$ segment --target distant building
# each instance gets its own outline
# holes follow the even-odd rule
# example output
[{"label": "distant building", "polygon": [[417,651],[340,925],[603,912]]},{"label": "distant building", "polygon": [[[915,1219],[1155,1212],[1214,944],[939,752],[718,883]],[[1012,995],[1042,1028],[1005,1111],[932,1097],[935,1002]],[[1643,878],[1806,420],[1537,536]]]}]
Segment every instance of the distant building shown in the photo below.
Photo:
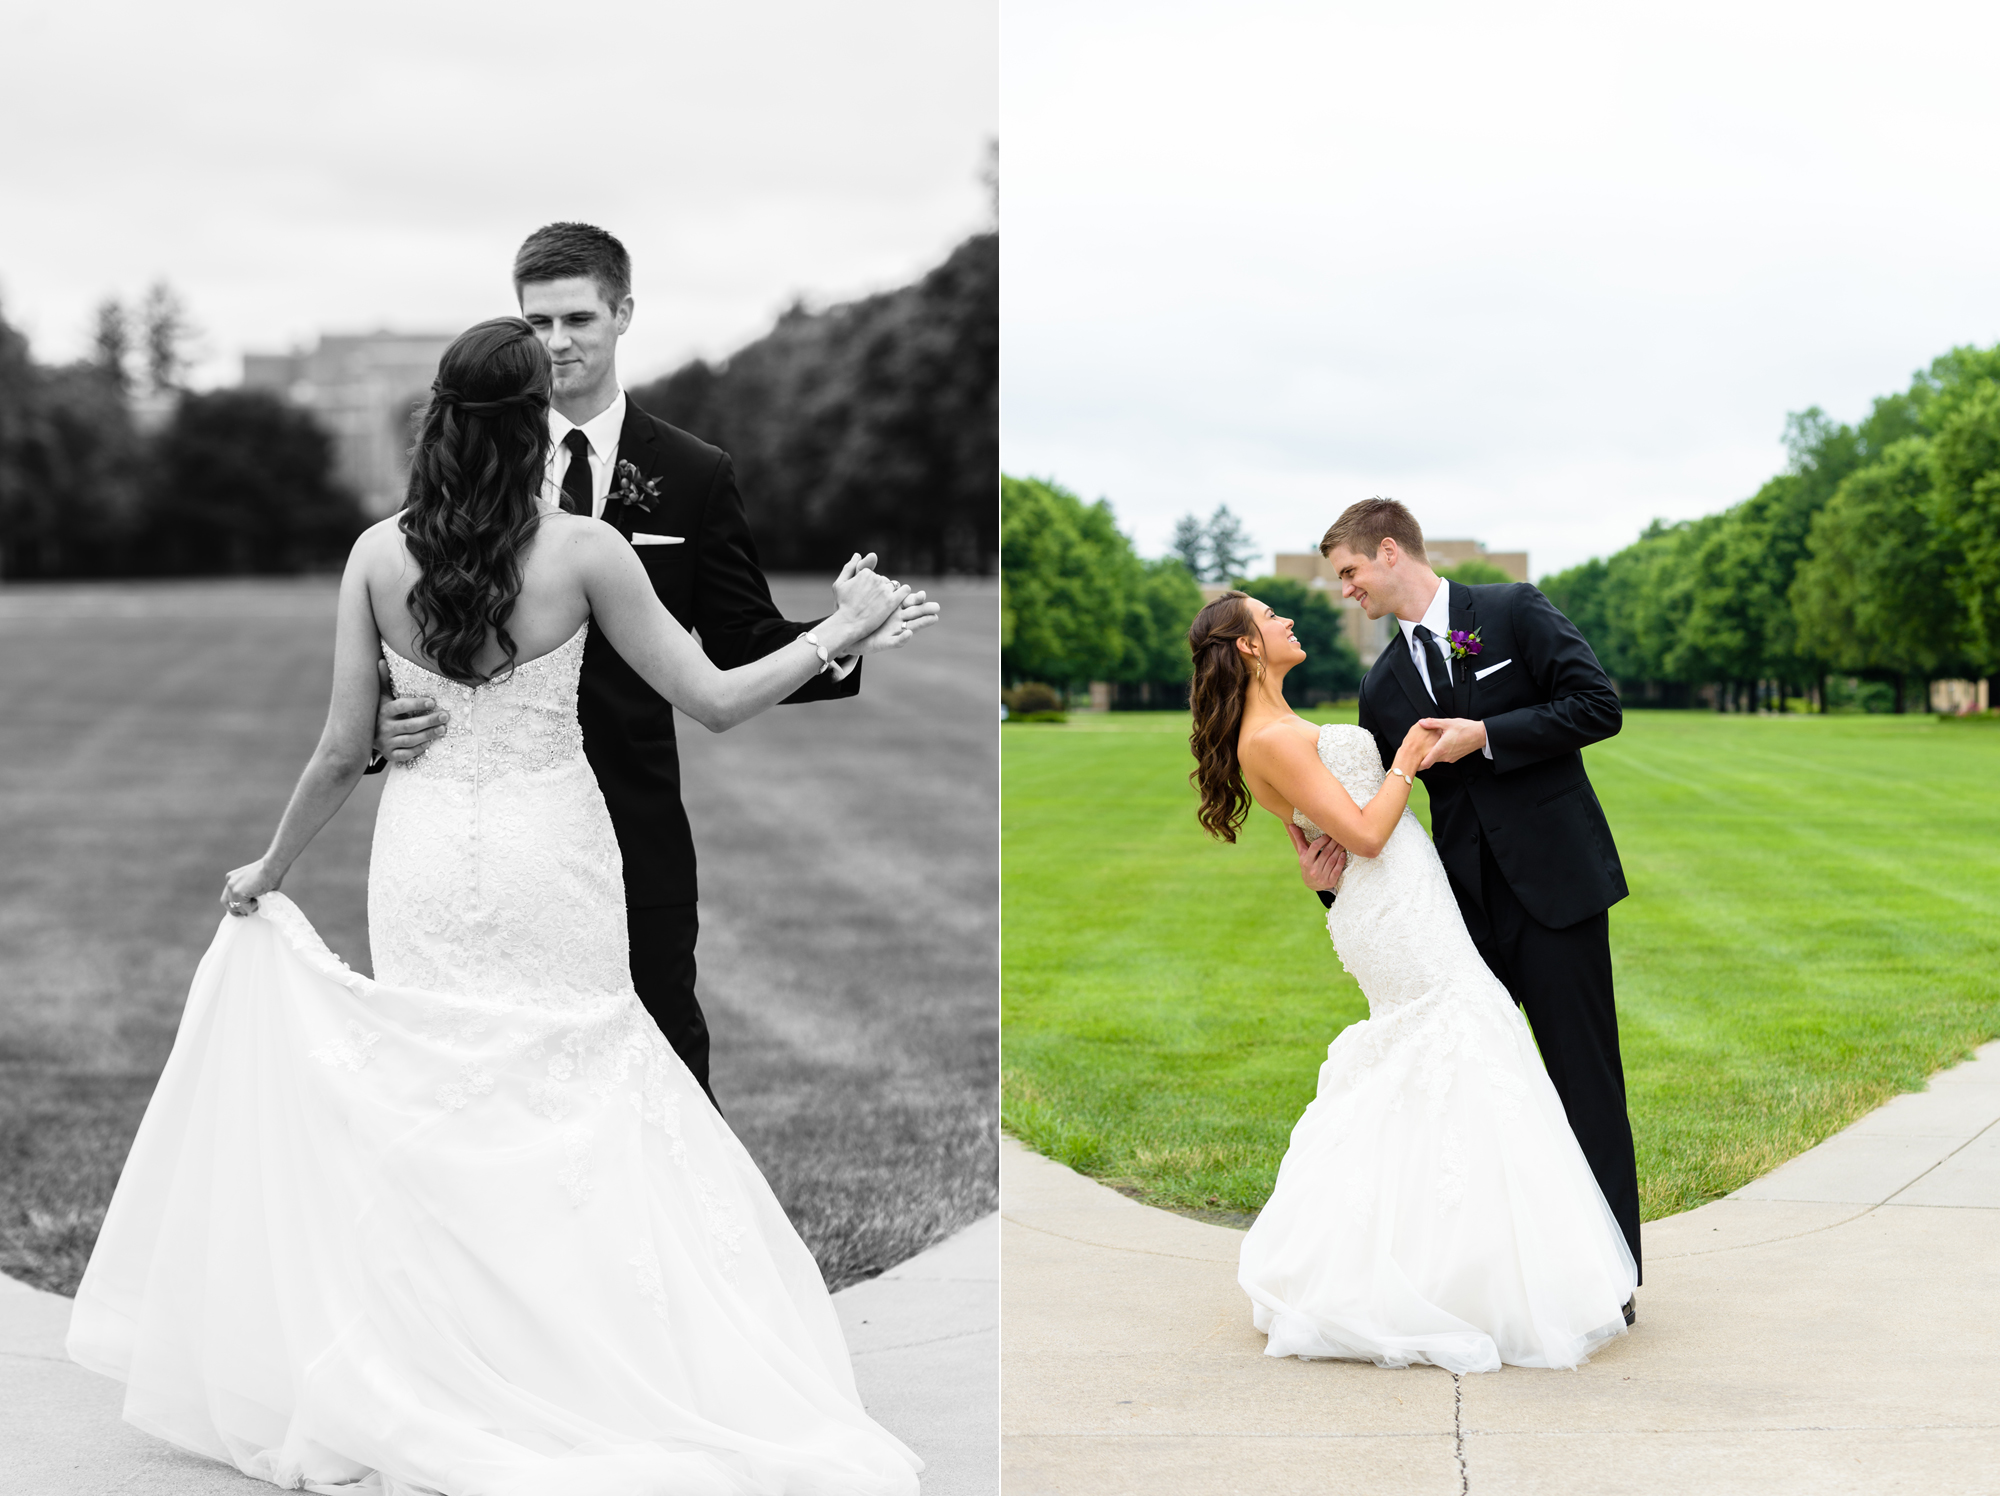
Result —
[{"label": "distant building", "polygon": [[314,413],[334,439],[339,477],[359,495],[368,513],[378,517],[395,511],[404,498],[414,417],[426,399],[442,354],[454,338],[449,334],[382,333],[322,336],[316,348],[284,354],[245,354],[242,387],[266,390]]},{"label": "distant building", "polygon": [[[1340,596],[1340,583],[1327,559],[1315,553],[1277,553],[1274,563],[1274,575],[1297,579],[1329,593],[1329,601],[1341,610],[1342,624],[1364,667],[1371,665],[1398,629],[1392,616],[1370,621],[1359,605]],[[1529,560],[1527,552],[1490,553],[1480,541],[1427,539],[1424,546],[1431,566],[1442,571],[1474,558],[1493,566],[1517,582],[1529,580]]]}]

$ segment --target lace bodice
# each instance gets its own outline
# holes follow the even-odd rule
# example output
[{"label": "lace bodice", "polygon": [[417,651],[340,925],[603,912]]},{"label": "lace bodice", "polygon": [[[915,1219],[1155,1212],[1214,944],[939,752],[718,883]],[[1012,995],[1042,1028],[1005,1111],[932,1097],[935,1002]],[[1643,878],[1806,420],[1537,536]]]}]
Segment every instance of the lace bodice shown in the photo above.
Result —
[{"label": "lace bodice", "polygon": [[384,643],[383,648],[398,695],[434,697],[451,715],[448,732],[408,767],[410,772],[468,783],[494,780],[516,773],[535,773],[560,766],[582,756],[582,739],[576,712],[576,685],[589,626],[586,621],[570,639],[552,651],[520,664],[504,677],[475,687],[455,681],[410,661]]},{"label": "lace bodice", "polygon": [[521,664],[504,678],[474,687],[451,681],[384,648],[398,692],[434,696],[451,714],[447,732],[415,761],[391,767],[378,815],[370,874],[369,919],[377,978],[399,985],[562,1010],[590,1006],[599,998],[630,990],[621,855],[600,790],[584,755],[575,704],[588,624],[557,649]]},{"label": "lace bodice", "polygon": [[[1374,858],[1351,856],[1328,918],[1328,930],[1345,967],[1360,983],[1375,1018],[1429,1000],[1443,1004],[1509,999],[1472,944],[1444,869],[1420,823],[1406,807],[1382,852]],[[1327,724],[1321,728],[1317,746],[1321,762],[1360,806],[1373,799],[1387,775],[1373,736],[1356,725]],[[1315,837],[1321,830],[1295,809],[1293,821]]]}]

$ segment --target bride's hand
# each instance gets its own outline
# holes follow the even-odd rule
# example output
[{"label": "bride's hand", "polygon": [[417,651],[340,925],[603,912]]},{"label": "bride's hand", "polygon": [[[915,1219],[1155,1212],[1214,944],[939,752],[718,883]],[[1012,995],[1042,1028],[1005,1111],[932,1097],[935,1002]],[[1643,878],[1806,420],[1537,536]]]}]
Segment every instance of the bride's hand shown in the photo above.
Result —
[{"label": "bride's hand", "polygon": [[1401,771],[1414,774],[1425,756],[1442,735],[1441,730],[1425,725],[1430,719],[1425,719],[1411,725],[1395,758],[1394,767]]},{"label": "bride's hand", "polygon": [[855,555],[843,569],[833,588],[838,606],[837,616],[850,632],[847,644],[867,638],[897,610],[910,591],[906,586],[882,577],[871,570],[877,558],[870,552],[867,556]]},{"label": "bride's hand", "polygon": [[272,875],[266,871],[267,859],[261,859],[234,870],[227,875],[221,901],[229,914],[242,917],[256,909],[258,896],[276,890],[282,880],[282,872]]}]

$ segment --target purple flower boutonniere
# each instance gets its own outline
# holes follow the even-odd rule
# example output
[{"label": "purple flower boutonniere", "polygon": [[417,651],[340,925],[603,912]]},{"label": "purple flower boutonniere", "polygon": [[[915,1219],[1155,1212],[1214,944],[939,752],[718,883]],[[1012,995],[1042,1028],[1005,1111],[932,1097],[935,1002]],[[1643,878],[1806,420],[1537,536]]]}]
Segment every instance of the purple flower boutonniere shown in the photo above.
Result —
[{"label": "purple flower boutonniere", "polygon": [[631,461],[621,459],[616,463],[610,501],[620,503],[644,513],[651,513],[658,500],[660,479],[645,479]]},{"label": "purple flower boutonniere", "polygon": [[1481,652],[1481,643],[1478,629],[1470,631],[1450,630],[1448,634],[1451,658],[1458,659],[1477,657]]}]

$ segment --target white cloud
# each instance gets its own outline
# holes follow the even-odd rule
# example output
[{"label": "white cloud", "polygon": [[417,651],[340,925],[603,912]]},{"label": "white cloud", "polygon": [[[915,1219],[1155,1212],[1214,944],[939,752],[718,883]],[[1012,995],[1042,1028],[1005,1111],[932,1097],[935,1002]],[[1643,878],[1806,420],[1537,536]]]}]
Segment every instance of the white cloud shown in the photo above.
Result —
[{"label": "white cloud", "polygon": [[1308,548],[1344,504],[1380,492],[1411,502],[1430,531],[1530,551],[1538,574],[1628,542],[1650,518],[1704,514],[1745,496],[1781,465],[1784,415],[1816,403],[1849,420],[1948,346],[2000,339],[2000,285],[1989,251],[2000,238],[2000,96],[1987,77],[2000,20],[1973,5],[1603,7],[1095,4],[1008,0],[1003,31],[1006,256],[1003,313],[1003,454],[1008,470],[1054,476],[1090,496],[1107,495],[1146,551],[1163,550],[1175,515],[1228,501],[1267,550]]},{"label": "white cloud", "polygon": [[451,330],[512,309],[508,267],[521,237],[544,221],[578,217],[611,228],[633,252],[639,314],[620,361],[630,378],[658,374],[691,354],[720,355],[759,333],[795,294],[826,301],[911,279],[987,219],[978,168],[998,115],[993,0],[750,0],[735,5],[344,0],[338,4],[201,3],[165,6],[130,0],[0,0],[10,66],[0,101],[0,215],[8,226],[0,275],[5,314],[32,335],[39,357],[64,359],[83,350],[94,304],[107,293],[133,298],[160,275],[181,288],[206,335],[205,379],[233,382],[240,353],[374,326]]}]

